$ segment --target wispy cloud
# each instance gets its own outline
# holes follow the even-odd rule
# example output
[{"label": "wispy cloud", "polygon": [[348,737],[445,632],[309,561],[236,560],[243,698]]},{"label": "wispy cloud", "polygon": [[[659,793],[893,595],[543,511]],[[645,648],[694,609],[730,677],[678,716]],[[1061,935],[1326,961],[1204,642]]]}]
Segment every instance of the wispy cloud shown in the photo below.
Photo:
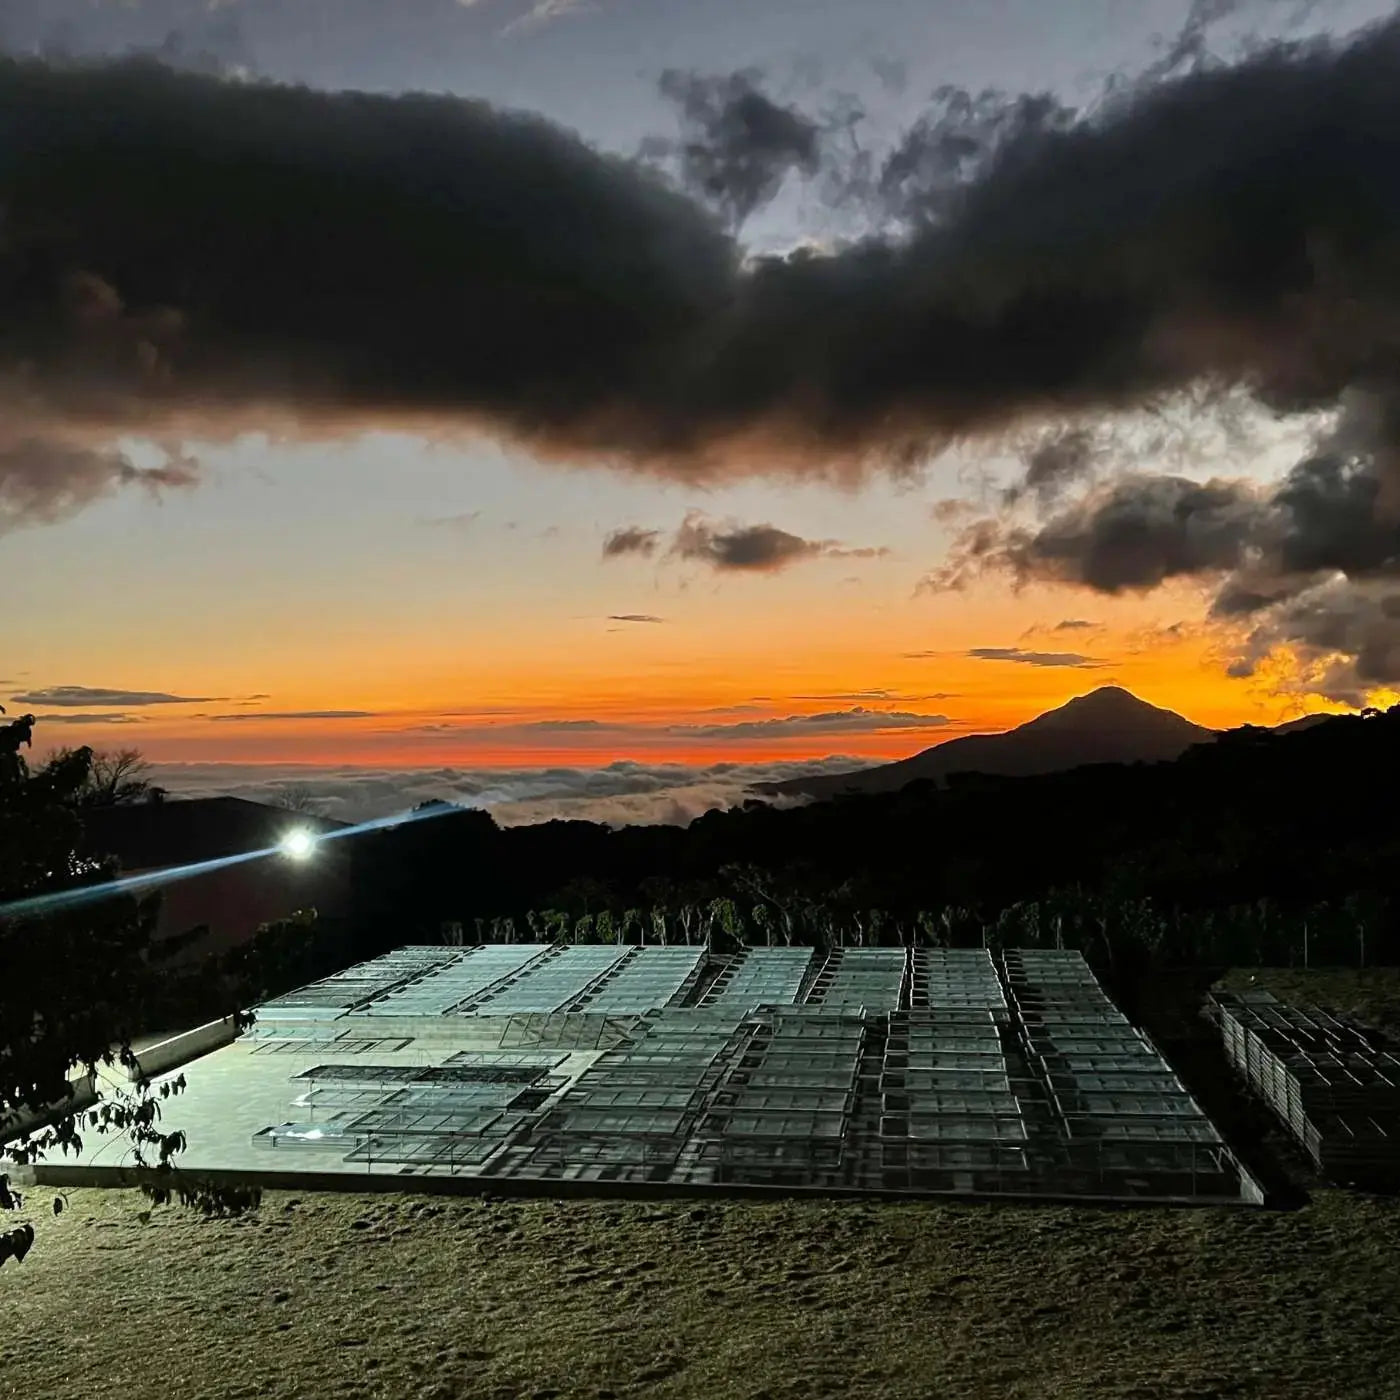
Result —
[{"label": "wispy cloud", "polygon": [[[439,719],[383,732],[404,736],[423,735],[450,735],[481,742],[547,740],[552,736],[581,738],[601,735],[614,744],[747,740],[771,740],[828,735],[889,732],[908,729],[941,728],[953,722],[946,715],[899,709],[880,709],[861,703],[848,708],[808,714],[791,714],[710,722],[650,723],[644,721],[562,717],[493,724],[451,723]],[[763,716],[766,706],[748,704],[723,707],[701,713],[716,716]]]},{"label": "wispy cloud", "polygon": [[685,519],[673,538],[669,553],[680,559],[702,563],[722,572],[776,572],[803,560],[822,557],[845,559],[883,557],[890,551],[883,547],[848,547],[838,540],[809,540],[769,524],[743,526],[731,523],[717,524],[692,511]]},{"label": "wispy cloud", "polygon": [[466,531],[477,522],[483,513],[479,509],[472,511],[439,517],[434,517],[423,519],[418,523],[431,528],[440,528],[459,531]]},{"label": "wispy cloud", "polygon": [[501,31],[502,35],[510,36],[529,33],[563,18],[595,11],[598,6],[591,0],[534,0],[526,11],[505,25]]},{"label": "wispy cloud", "polygon": [[661,531],[633,526],[617,528],[609,533],[603,542],[602,553],[604,559],[616,558],[632,555],[652,557],[659,546]]},{"label": "wispy cloud", "polygon": [[98,726],[138,724],[142,722],[141,717],[118,712],[95,712],[91,713],[71,713],[43,714],[36,716],[36,722],[41,725],[85,725]]},{"label": "wispy cloud", "polygon": [[621,615],[609,615],[608,620],[612,621],[641,624],[661,624],[667,620],[660,616],[645,614],[623,614]]},{"label": "wispy cloud", "polygon": [[897,730],[942,728],[953,722],[946,715],[899,711],[882,711],[856,705],[850,709],[812,714],[787,716],[725,724],[669,727],[670,734],[710,740],[778,739],[783,738],[856,733],[877,733]]},{"label": "wispy cloud", "polygon": [[794,695],[790,699],[800,702],[838,702],[843,701],[856,702],[877,701],[889,703],[927,703],[957,698],[956,694],[944,692],[920,694],[903,694],[896,691],[878,688],[843,692]]},{"label": "wispy cloud", "polygon": [[614,722],[585,717],[562,717],[518,721],[500,724],[458,723],[443,719],[384,731],[388,733],[405,735],[422,734],[453,734],[465,737],[496,740],[509,737],[523,737],[547,735],[581,735],[611,733],[635,733],[642,727],[622,722]]},{"label": "wispy cloud", "polygon": [[[776,573],[798,562],[817,558],[850,559],[874,559],[888,556],[892,551],[882,546],[851,547],[836,539],[811,540],[767,523],[755,525],[711,521],[698,511],[689,512],[665,546],[666,557],[705,565],[719,572],[744,573]],[[631,526],[612,531],[605,539],[602,552],[604,560],[633,555],[651,559],[663,548],[663,531]]]},{"label": "wispy cloud", "polygon": [[94,705],[122,707],[136,707],[173,704],[207,703],[226,699],[228,697],[187,696],[164,692],[153,692],[70,685],[35,688],[11,697],[14,703],[75,707]]},{"label": "wispy cloud", "polygon": [[376,717],[374,712],[359,710],[313,710],[285,712],[253,712],[210,715],[205,718],[212,722],[233,722],[307,720],[345,720],[371,718]]},{"label": "wispy cloud", "polygon": [[982,647],[970,649],[966,654],[970,658],[983,660],[1008,662],[1040,667],[1056,667],[1094,669],[1107,664],[1099,660],[1073,652],[1038,652],[1006,647]]},{"label": "wispy cloud", "polygon": [[511,727],[524,732],[570,733],[577,732],[606,732],[629,728],[625,725],[588,718],[561,718],[525,722]]}]

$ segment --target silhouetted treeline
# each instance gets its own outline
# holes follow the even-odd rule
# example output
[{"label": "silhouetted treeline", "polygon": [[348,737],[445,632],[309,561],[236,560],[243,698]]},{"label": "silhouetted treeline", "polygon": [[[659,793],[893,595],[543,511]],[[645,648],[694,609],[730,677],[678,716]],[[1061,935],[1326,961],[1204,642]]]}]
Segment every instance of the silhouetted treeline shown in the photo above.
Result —
[{"label": "silhouetted treeline", "polygon": [[501,830],[485,813],[462,810],[402,825],[355,841],[353,952],[362,956],[408,941],[438,941],[446,924],[461,924],[463,938],[516,937],[576,938],[581,918],[635,940],[661,918],[669,925],[702,917],[751,941],[801,941],[978,943],[985,940],[1095,946],[1094,926],[1105,920],[1158,961],[1297,961],[1395,961],[1400,898],[1400,811],[1393,788],[1400,769],[1400,706],[1281,735],[1242,728],[1167,764],[1093,767],[1036,778],[955,777],[944,790],[922,782],[890,795],[850,797],[783,811],[757,802],[678,827],[609,828],[565,820]]},{"label": "silhouetted treeline", "polygon": [[[1388,898],[1353,894],[1342,901],[1285,908],[1265,898],[1252,904],[1195,910],[1162,907],[1150,899],[1120,899],[1072,888],[989,913],[969,906],[944,906],[905,917],[882,908],[842,907],[798,897],[782,902],[767,894],[751,905],[723,895],[701,904],[657,905],[573,916],[561,909],[526,910],[522,920],[508,915],[444,923],[438,934],[443,942],[455,945],[530,942],[653,945],[872,947],[878,946],[1076,949],[1111,966],[1142,956],[1178,964],[1365,965],[1377,962],[1377,942],[1395,912]],[[732,872],[736,888],[749,887],[754,872]]]}]

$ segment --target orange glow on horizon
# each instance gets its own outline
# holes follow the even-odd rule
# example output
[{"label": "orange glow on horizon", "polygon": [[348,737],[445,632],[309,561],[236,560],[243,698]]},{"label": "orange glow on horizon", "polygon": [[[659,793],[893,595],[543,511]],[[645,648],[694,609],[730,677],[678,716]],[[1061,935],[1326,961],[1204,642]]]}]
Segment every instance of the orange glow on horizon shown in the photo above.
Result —
[{"label": "orange glow on horizon", "polygon": [[[445,644],[404,649],[398,636],[372,651],[268,658],[275,695],[252,699],[247,677],[223,670],[154,677],[173,694],[225,697],[221,700],[133,709],[124,723],[55,723],[37,702],[39,747],[137,748],[154,763],[373,767],[384,769],[598,767],[623,760],[700,767],[847,756],[872,763],[902,758],[962,735],[1006,731],[1101,685],[1116,685],[1207,728],[1277,723],[1309,711],[1345,708],[1289,693],[1285,660],[1248,679],[1228,676],[1226,638],[1200,625],[1164,624],[1140,602],[1120,605],[1114,621],[1074,631],[1028,624],[1026,601],[966,596],[945,604],[915,632],[907,614],[877,613],[861,628],[849,617],[825,631],[806,620],[778,645],[746,617],[721,647],[711,639],[660,627],[563,649],[538,645],[529,654],[521,638],[469,669]],[[861,716],[853,726],[773,723],[855,710],[913,715],[904,727],[880,731]],[[357,717],[279,719],[275,715],[336,712]],[[1022,659],[978,657],[977,650],[1013,653]],[[1179,617],[1192,599],[1168,600]],[[942,715],[946,724],[918,723]]]}]

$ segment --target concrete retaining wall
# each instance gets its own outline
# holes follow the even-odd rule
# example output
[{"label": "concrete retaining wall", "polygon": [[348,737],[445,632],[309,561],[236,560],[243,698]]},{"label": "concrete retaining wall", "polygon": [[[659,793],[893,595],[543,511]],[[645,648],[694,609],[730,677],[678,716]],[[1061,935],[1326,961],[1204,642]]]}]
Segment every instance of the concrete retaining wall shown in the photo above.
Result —
[{"label": "concrete retaining wall", "polygon": [[232,1042],[237,1034],[232,1019],[226,1018],[205,1024],[162,1040],[141,1050],[137,1056],[137,1065],[126,1072],[133,1082],[143,1078],[152,1079]]}]

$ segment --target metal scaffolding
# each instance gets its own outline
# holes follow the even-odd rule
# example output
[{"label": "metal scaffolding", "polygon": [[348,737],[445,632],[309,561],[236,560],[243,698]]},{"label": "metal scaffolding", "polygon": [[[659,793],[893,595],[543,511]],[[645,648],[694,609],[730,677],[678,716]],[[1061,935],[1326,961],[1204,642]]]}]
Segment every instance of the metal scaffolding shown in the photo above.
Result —
[{"label": "metal scaffolding", "polygon": [[703,996],[700,1004],[714,1009],[732,1010],[740,1014],[746,1014],[762,1006],[781,1006],[794,1004],[799,1000],[813,960],[813,950],[805,947],[763,947],[744,950],[728,963]]},{"label": "metal scaffolding", "polygon": [[[353,971],[355,1006],[333,1023],[303,1040],[310,1062],[293,1074],[288,1121],[257,1133],[258,1145],[309,1160],[334,1149],[344,1162],[405,1172],[466,1173],[492,1179],[765,1187],[802,1190],[1187,1201],[1256,1199],[1257,1191],[1155,1048],[1119,1013],[1077,953],[871,948],[835,949],[820,962],[808,948],[750,948],[714,967],[704,949],[579,946],[511,951],[508,945]],[[374,1027],[407,1032],[397,1056],[379,1055]],[[450,1045],[454,1025],[475,1038]]]},{"label": "metal scaffolding", "polygon": [[1112,1004],[1079,954],[1020,951],[1003,957],[1009,1000],[1015,1010],[1027,1064],[1044,1085],[1062,1145],[1064,1178],[1082,1192],[1108,1186],[1121,1195],[1139,1194],[1188,1198],[1226,1193],[1240,1180],[1241,1169],[1213,1125],[1149,1041]]},{"label": "metal scaffolding", "polygon": [[882,1014],[897,1010],[906,1003],[909,974],[909,951],[902,948],[837,948],[830,951],[817,977],[806,994],[804,1004],[821,1007],[823,1014]]},{"label": "metal scaffolding", "polygon": [[1393,1185],[1400,1181],[1400,1057],[1383,1036],[1317,1009],[1289,1007],[1264,990],[1237,994],[1217,993],[1211,998],[1229,1060],[1305,1148],[1318,1170],[1331,1180],[1345,1183]]}]

